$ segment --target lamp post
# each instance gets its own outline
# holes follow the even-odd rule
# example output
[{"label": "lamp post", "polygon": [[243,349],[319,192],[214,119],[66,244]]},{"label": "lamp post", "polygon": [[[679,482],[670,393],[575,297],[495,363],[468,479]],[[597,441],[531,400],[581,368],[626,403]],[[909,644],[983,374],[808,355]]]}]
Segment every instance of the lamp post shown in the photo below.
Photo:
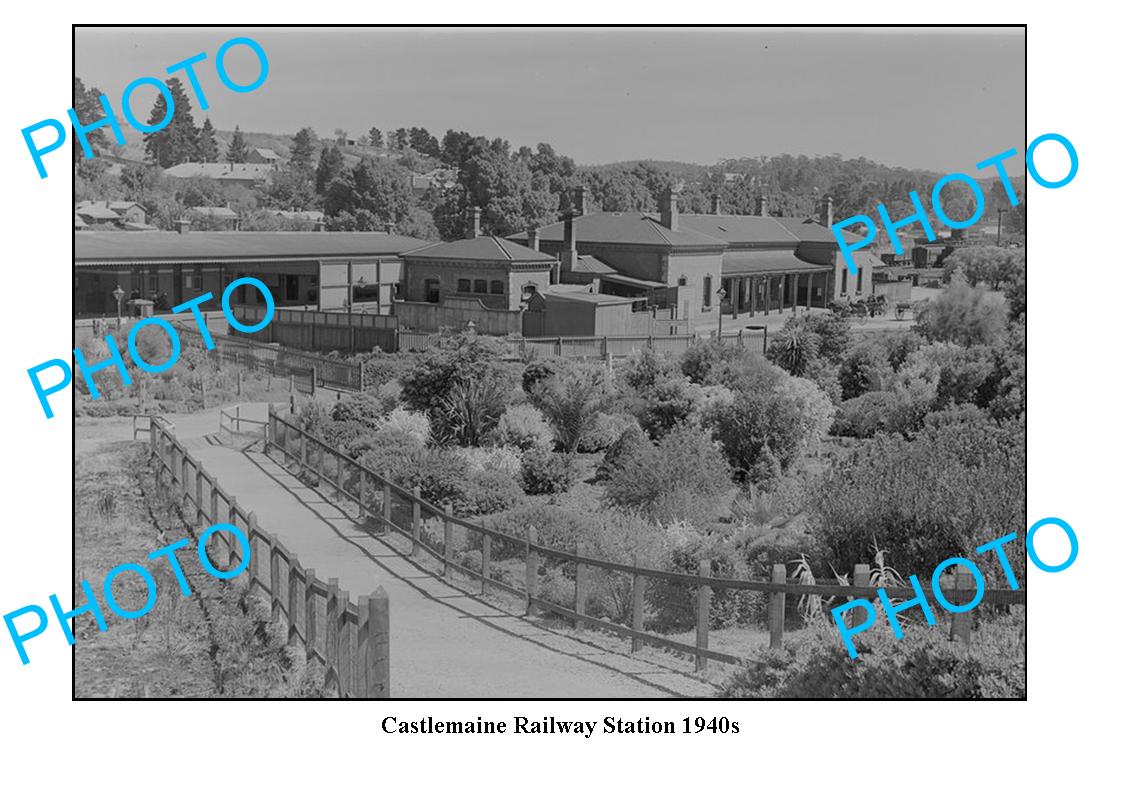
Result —
[{"label": "lamp post", "polygon": [[722,331],[723,309],[722,304],[727,294],[727,292],[723,286],[718,289],[719,290],[715,293],[719,300],[718,307],[718,341],[721,342],[722,336]]},{"label": "lamp post", "polygon": [[117,329],[120,329],[122,317],[122,301],[125,295],[125,291],[119,285],[111,292],[117,303]]}]

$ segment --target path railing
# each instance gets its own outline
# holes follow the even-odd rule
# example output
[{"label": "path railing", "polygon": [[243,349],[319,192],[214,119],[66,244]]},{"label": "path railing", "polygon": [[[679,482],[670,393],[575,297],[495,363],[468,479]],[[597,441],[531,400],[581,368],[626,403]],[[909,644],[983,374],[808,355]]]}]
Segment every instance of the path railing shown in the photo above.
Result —
[{"label": "path railing", "polygon": [[[149,423],[149,442],[151,453],[160,464],[157,479],[185,501],[185,515],[194,516],[199,529],[218,523],[228,523],[242,529],[250,543],[249,566],[241,578],[248,578],[249,588],[268,597],[273,621],[285,623],[289,643],[301,643],[309,658],[319,661],[325,668],[325,686],[346,698],[388,698],[390,693],[389,647],[389,600],[382,587],[354,603],[333,577],[326,582],[318,579],[314,570],[302,566],[297,556],[258,525],[254,512],[246,513],[176,438],[169,424],[156,417]],[[240,547],[220,534],[213,534],[209,556],[222,570],[230,570],[240,564]]]},{"label": "path railing", "polygon": [[[782,648],[787,595],[878,599],[878,589],[870,584],[870,566],[856,565],[851,586],[792,582],[783,563],[774,564],[769,582],[712,577],[710,560],[700,560],[697,573],[672,572],[594,558],[579,552],[570,552],[540,544],[533,526],[520,538],[453,515],[449,507],[439,507],[423,499],[417,487],[410,491],[388,480],[271,410],[264,451],[285,467],[297,467],[304,476],[315,476],[325,498],[353,502],[358,508],[358,521],[373,521],[383,531],[393,531],[409,539],[412,558],[425,551],[439,561],[442,575],[455,571],[479,581],[481,594],[494,588],[521,599],[526,614],[545,611],[571,620],[576,628],[593,627],[631,640],[633,653],[647,644],[694,656],[696,671],[704,670],[708,660],[737,664],[746,658],[710,648],[711,612],[716,595],[727,600],[731,592],[746,591],[768,594],[769,647]],[[695,637],[693,645],[648,631],[645,608],[651,586],[660,586],[693,614]],[[592,616],[586,610],[594,577],[608,575],[629,604],[627,624]],[[573,603],[564,606],[544,598],[539,587],[541,566],[547,561],[560,562],[573,575]],[[952,603],[963,604],[974,598],[972,575],[961,571],[941,582],[941,591]],[[1026,590],[987,589],[983,602],[996,605],[1025,604]],[[522,582],[506,582],[498,577],[498,560],[521,559]],[[963,612],[951,615],[953,637],[969,642],[972,616]],[[905,599],[916,597],[911,588],[886,588],[888,598]],[[466,550],[479,551],[479,559],[463,556]],[[934,598],[927,586],[925,596]],[[458,550],[457,537],[464,539]]]}]

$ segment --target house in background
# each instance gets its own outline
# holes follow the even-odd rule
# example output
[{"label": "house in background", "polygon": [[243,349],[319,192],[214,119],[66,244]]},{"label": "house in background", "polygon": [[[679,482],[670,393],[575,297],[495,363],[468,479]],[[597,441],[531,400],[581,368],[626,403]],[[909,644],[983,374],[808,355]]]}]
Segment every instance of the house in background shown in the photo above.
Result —
[{"label": "house in background", "polygon": [[268,165],[273,168],[277,168],[281,164],[282,160],[280,156],[273,150],[269,148],[251,148],[246,156],[245,163],[256,164],[263,164]]},{"label": "house in background", "polygon": [[75,210],[75,215],[79,218],[91,229],[119,229],[123,219],[117,212],[110,208],[109,202],[105,201],[96,202],[89,201],[79,204]]},{"label": "house in background", "polygon": [[189,208],[188,213],[189,219],[196,222],[203,221],[207,229],[223,229],[235,231],[239,229],[240,223],[240,216],[229,207],[198,206]]},{"label": "house in background", "polygon": [[176,165],[164,170],[163,174],[173,179],[186,179],[197,177],[212,179],[222,184],[239,185],[250,188],[266,183],[272,175],[275,167],[266,163],[206,163],[188,162]]}]

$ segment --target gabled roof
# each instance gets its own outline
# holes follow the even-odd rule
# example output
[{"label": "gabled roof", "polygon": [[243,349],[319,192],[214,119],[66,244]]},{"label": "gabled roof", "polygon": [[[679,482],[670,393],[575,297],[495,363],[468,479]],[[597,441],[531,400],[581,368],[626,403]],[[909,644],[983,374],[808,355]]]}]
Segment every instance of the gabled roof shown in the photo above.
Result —
[{"label": "gabled roof", "polygon": [[94,265],[106,263],[131,263],[152,261],[171,262],[207,262],[249,260],[272,260],[388,256],[395,256],[405,251],[417,248],[427,242],[416,238],[373,232],[194,232],[180,233],[159,231],[138,235],[125,235],[118,232],[88,231],[75,238],[75,260],[77,265]]},{"label": "gabled roof", "polygon": [[74,229],[84,228],[88,226],[85,221],[82,220],[81,217],[76,214],[74,216]]},{"label": "gabled roof", "polygon": [[[703,248],[717,250],[724,248],[721,240],[688,228],[680,222],[680,229],[672,231],[648,214],[637,212],[599,212],[573,218],[574,234],[579,246],[581,242],[669,247]],[[558,222],[541,228],[539,232],[540,241],[563,242],[565,222]],[[510,236],[512,240],[525,241],[529,235],[525,232]]]},{"label": "gabled roof", "polygon": [[[788,245],[801,242],[837,243],[833,233],[815,219],[806,217],[751,216],[741,215],[680,214],[680,225],[727,242],[731,246],[747,246]],[[857,242],[861,237],[843,230],[843,238],[849,242]]]},{"label": "gabled roof", "polygon": [[274,172],[271,164],[241,163],[236,164],[228,163],[202,163],[188,162],[175,165],[163,171],[166,176],[177,178],[203,177],[220,180],[264,180]]},{"label": "gabled roof", "polygon": [[101,204],[90,204],[77,207],[76,214],[86,219],[97,221],[117,221],[121,218],[118,213]]},{"label": "gabled roof", "polygon": [[110,210],[111,209],[118,212],[126,211],[134,206],[143,208],[144,207],[137,202],[129,201],[113,201],[109,203]]},{"label": "gabled roof", "polygon": [[279,160],[280,156],[273,150],[269,148],[259,148],[255,147],[254,150],[262,158],[274,160]]},{"label": "gabled roof", "polygon": [[406,253],[405,258],[460,260],[464,261],[510,263],[508,262],[549,264],[557,261],[556,257],[505,239],[489,236],[482,236],[443,243],[434,243]]}]

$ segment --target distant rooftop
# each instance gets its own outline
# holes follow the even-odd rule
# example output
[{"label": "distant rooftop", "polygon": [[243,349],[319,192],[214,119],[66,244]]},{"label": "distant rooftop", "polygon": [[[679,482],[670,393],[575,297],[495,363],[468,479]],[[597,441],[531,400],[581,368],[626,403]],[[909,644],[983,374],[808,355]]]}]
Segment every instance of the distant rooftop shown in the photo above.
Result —
[{"label": "distant rooftop", "polygon": [[508,240],[492,236],[482,236],[443,243],[435,243],[407,253],[407,258],[415,258],[491,262],[541,263],[546,264],[557,262],[557,258],[548,254]]},{"label": "distant rooftop", "polygon": [[191,232],[183,233],[156,231],[136,236],[113,232],[86,231],[75,237],[75,260],[78,265],[114,263],[131,263],[140,261],[209,262],[272,259],[305,259],[351,257],[392,256],[426,245],[426,241],[410,237],[374,232]]},{"label": "distant rooftop", "polygon": [[[656,246],[719,249],[723,248],[723,241],[680,225],[680,230],[671,230],[648,214],[637,212],[600,212],[576,217],[573,221],[576,241]],[[540,241],[563,242],[565,221],[543,226],[539,231]],[[528,234],[523,232],[509,237],[520,242],[527,240]]]}]

